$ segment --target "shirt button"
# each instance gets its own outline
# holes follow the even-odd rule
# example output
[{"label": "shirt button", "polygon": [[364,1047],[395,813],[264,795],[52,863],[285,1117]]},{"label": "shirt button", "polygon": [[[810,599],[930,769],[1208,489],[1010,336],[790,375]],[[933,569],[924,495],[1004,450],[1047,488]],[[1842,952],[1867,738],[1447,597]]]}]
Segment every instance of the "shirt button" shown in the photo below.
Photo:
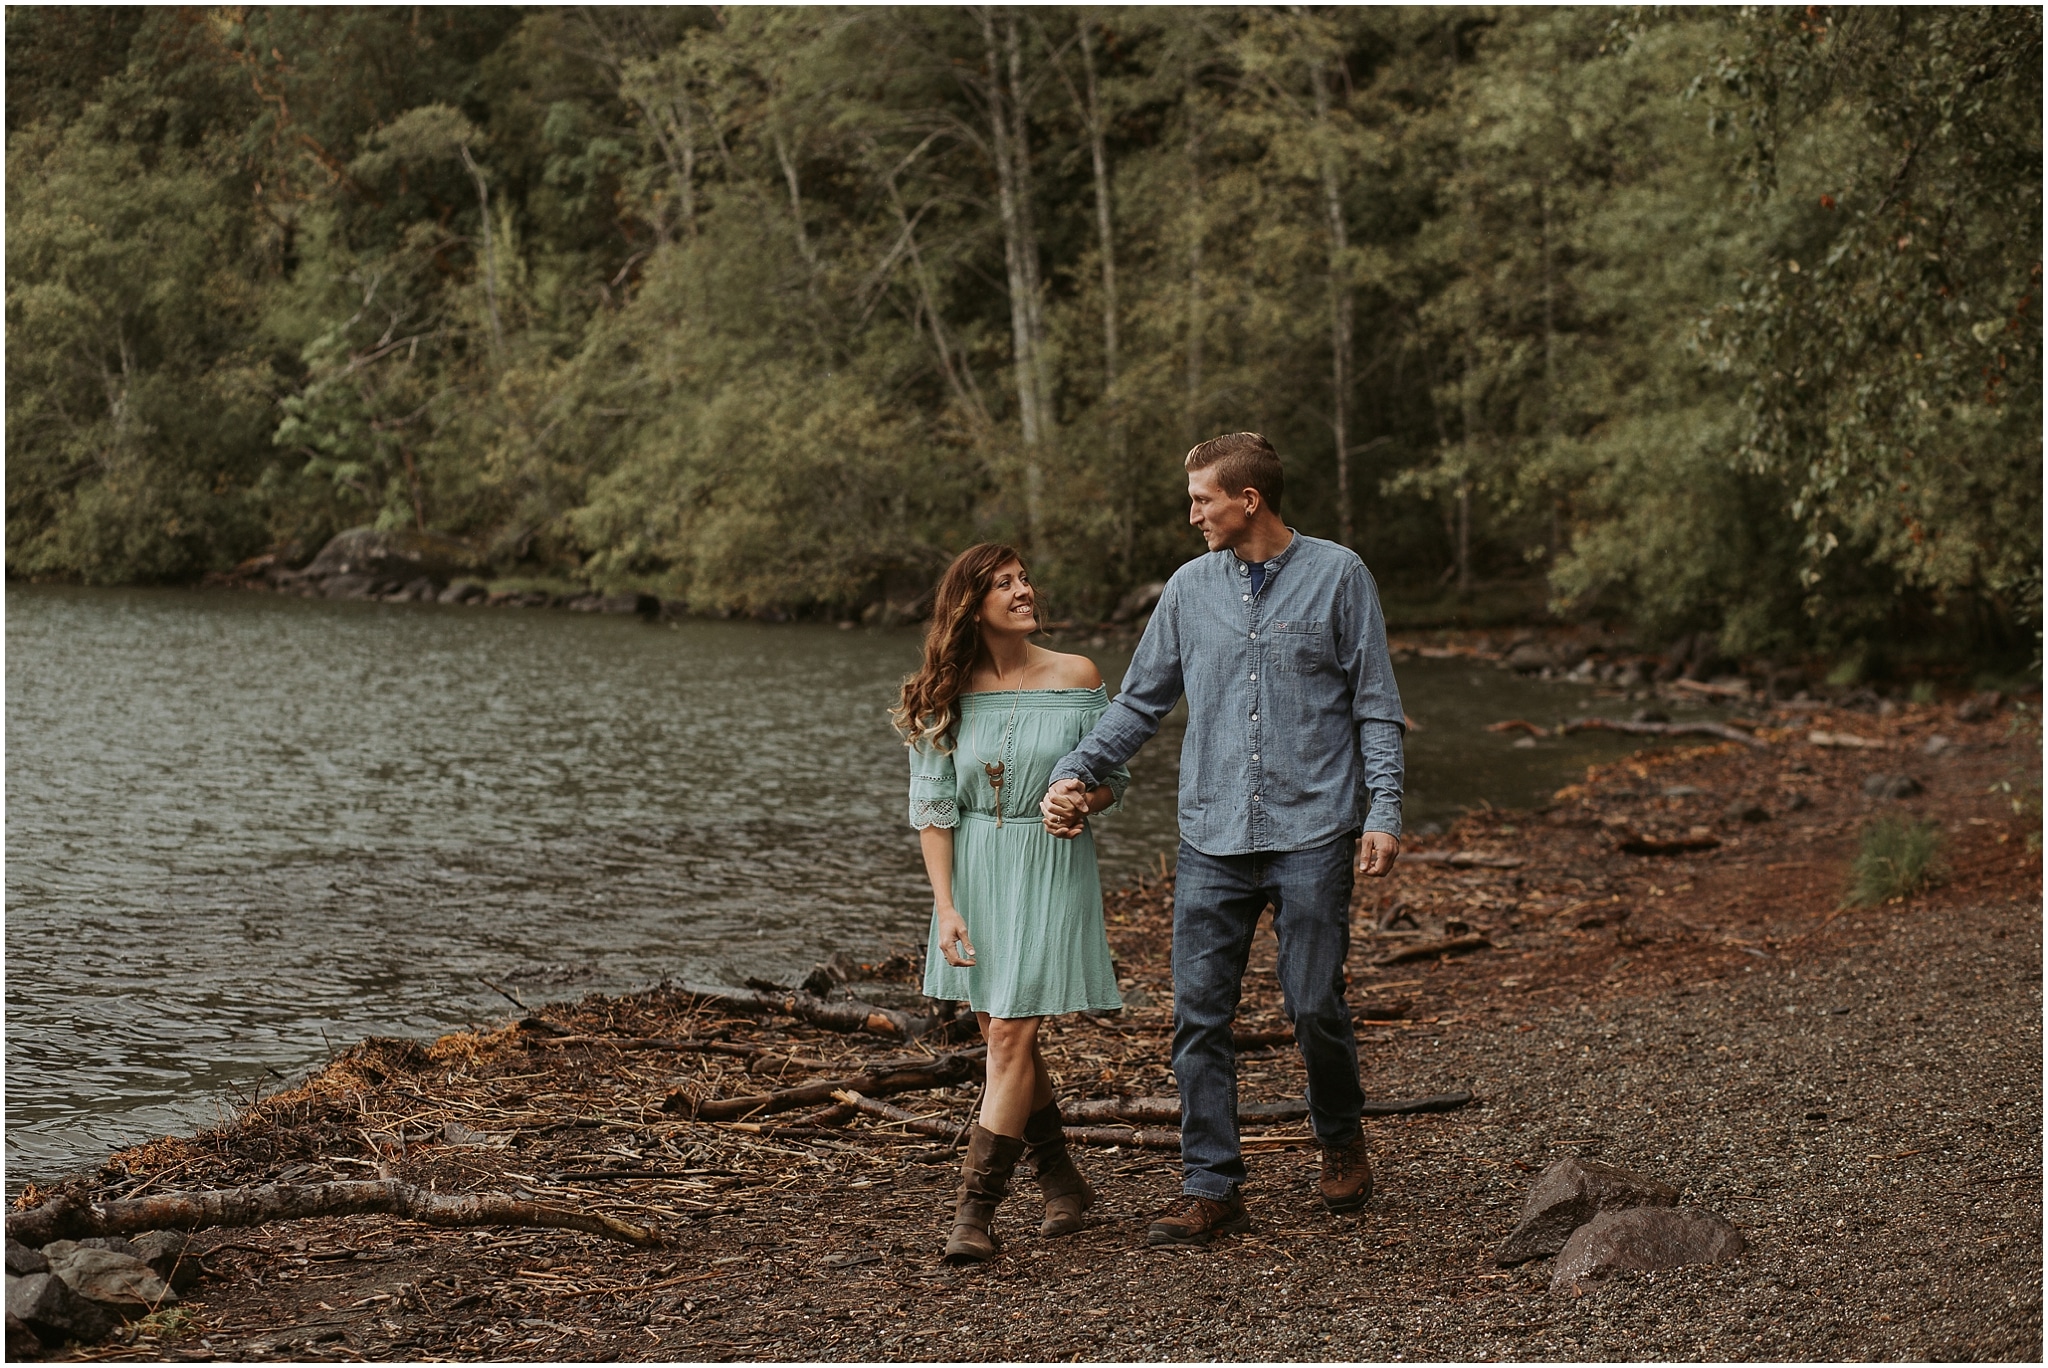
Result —
[{"label": "shirt button", "polygon": [[1251,721],[1256,722],[1258,719],[1258,714],[1255,712],[1251,714]]},{"label": "shirt button", "polygon": [[1246,601],[1249,601],[1250,595],[1246,594],[1241,597]]},{"label": "shirt button", "polygon": [[1254,761],[1258,761],[1259,757],[1257,753],[1252,753],[1250,758]]},{"label": "shirt button", "polygon": [[1249,677],[1252,682],[1256,682],[1258,676],[1254,673],[1249,676]]},{"label": "shirt button", "polygon": [[1261,796],[1255,793],[1252,797],[1252,801],[1257,802],[1261,801]]},{"label": "shirt button", "polygon": [[1253,632],[1249,634],[1251,640],[1257,640],[1257,633]]}]

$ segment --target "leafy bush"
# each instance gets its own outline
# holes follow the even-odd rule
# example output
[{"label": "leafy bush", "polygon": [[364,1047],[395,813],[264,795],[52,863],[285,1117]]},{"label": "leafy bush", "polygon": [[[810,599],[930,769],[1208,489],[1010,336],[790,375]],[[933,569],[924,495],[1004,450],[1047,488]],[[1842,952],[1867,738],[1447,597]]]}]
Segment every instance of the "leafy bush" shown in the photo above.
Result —
[{"label": "leafy bush", "polygon": [[1912,821],[1896,815],[1885,816],[1864,830],[1859,851],[1851,865],[1849,886],[1844,899],[1845,906],[1871,906],[1944,880],[1948,870],[1938,855],[1942,837],[1938,822]]}]

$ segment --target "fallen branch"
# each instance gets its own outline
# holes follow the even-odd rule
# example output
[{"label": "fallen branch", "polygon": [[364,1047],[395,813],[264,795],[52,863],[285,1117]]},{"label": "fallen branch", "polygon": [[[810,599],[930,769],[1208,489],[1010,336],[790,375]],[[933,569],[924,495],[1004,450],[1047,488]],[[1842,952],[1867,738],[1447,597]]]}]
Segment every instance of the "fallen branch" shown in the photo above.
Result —
[{"label": "fallen branch", "polygon": [[1860,749],[1891,749],[1890,743],[1883,740],[1864,737],[1848,733],[1832,733],[1817,730],[1809,733],[1807,739],[1809,744],[1823,748]]},{"label": "fallen branch", "polygon": [[1664,856],[1699,852],[1717,848],[1721,843],[1718,838],[1710,834],[1689,835],[1685,837],[1665,838],[1636,834],[1623,836],[1617,848],[1625,854]]},{"label": "fallen branch", "polygon": [[1491,941],[1482,934],[1472,934],[1410,946],[1378,957],[1371,963],[1376,967],[1385,967],[1410,961],[1464,953],[1490,947]]},{"label": "fallen branch", "polygon": [[1439,864],[1454,868],[1484,868],[1511,869],[1521,867],[1527,860],[1519,856],[1462,851],[1421,851],[1403,856],[1402,861],[1408,863]]},{"label": "fallen branch", "polygon": [[850,1032],[860,1031],[914,1040],[932,1026],[934,1020],[860,1001],[831,1002],[802,991],[774,992],[685,984],[680,989],[703,1004],[745,1013],[786,1015],[834,1030]]},{"label": "fallen branch", "polygon": [[[1180,1150],[1179,1130],[1131,1129],[1090,1126],[1065,1126],[1062,1133],[1072,1143],[1116,1147]],[[967,1129],[964,1124],[916,1116],[904,1110],[851,1091],[836,1093],[838,1100],[863,1112],[912,1132],[957,1141]]]},{"label": "fallen branch", "polygon": [[774,1092],[700,1101],[685,1090],[671,1091],[662,1104],[663,1112],[679,1112],[703,1121],[729,1121],[829,1102],[843,1090],[880,1095],[953,1086],[974,1076],[983,1048],[942,1055],[928,1061],[891,1068],[876,1068],[854,1076],[821,1080]]},{"label": "fallen branch", "polygon": [[1491,733],[1505,733],[1513,731],[1524,731],[1533,736],[1542,737],[1550,734],[1546,728],[1522,719],[1512,719],[1488,725],[1485,729]]},{"label": "fallen branch", "polygon": [[1748,698],[1752,692],[1750,684],[1745,680],[1717,683],[1680,678],[1669,682],[1668,688],[1711,697],[1740,700]]},{"label": "fallen branch", "polygon": [[[1174,1097],[1137,1097],[1131,1098],[1095,1099],[1061,1104],[1064,1119],[1093,1122],[1110,1121],[1179,1126],[1180,1102]],[[1418,1098],[1363,1103],[1364,1114],[1377,1116],[1450,1111],[1468,1104],[1473,1096],[1467,1091]],[[1240,1105],[1239,1120],[1275,1123],[1303,1120],[1310,1114],[1305,1100]]]},{"label": "fallen branch", "polygon": [[148,1230],[187,1230],[256,1226],[272,1222],[382,1213],[444,1227],[508,1225],[575,1230],[648,1248],[661,1244],[659,1232],[596,1213],[524,1201],[494,1192],[444,1196],[394,1179],[298,1185],[272,1184],[194,1193],[167,1193],[89,1205],[61,1195],[36,1208],[7,1214],[7,1236],[36,1248],[53,1240],[119,1235]]},{"label": "fallen branch", "polygon": [[1766,748],[1768,743],[1754,736],[1722,723],[1703,721],[1675,723],[1639,722],[1600,718],[1584,718],[1565,723],[1558,729],[1561,736],[1589,730],[1601,730],[1644,735],[1670,736],[1698,734],[1711,736],[1759,748]]}]

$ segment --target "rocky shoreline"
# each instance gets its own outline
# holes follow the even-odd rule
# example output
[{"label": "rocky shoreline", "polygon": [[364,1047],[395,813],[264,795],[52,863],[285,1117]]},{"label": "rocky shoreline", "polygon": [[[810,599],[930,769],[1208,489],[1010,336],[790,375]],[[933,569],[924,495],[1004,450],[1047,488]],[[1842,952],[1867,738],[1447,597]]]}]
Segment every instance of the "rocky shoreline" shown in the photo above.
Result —
[{"label": "rocky shoreline", "polygon": [[[1141,882],[1106,900],[1127,1010],[1049,1024],[1047,1052],[1075,1113],[1112,1118],[1079,1152],[1103,1199],[1080,1235],[1047,1242],[1030,1236],[1029,1182],[999,1216],[1008,1252],[989,1268],[949,1269],[936,1259],[959,1133],[976,1098],[967,1023],[849,1010],[848,998],[909,1006],[914,967],[901,960],[723,994],[689,987],[555,1005],[491,1032],[365,1044],[210,1133],[137,1147],[70,1183],[25,1191],[9,1229],[54,1228],[54,1203],[112,1213],[168,1195],[391,1184],[442,1202],[499,1197],[653,1230],[657,1244],[506,1223],[445,1227],[379,1209],[175,1235],[193,1283],[153,1302],[97,1343],[39,1346],[70,1359],[805,1359],[2038,1358],[2041,1352],[2041,937],[2038,701],[1761,714],[1753,740],[1662,751],[1596,768],[1538,813],[1479,812],[1410,850],[1392,880],[1359,889],[1350,972],[1369,1097],[1470,1096],[1467,1104],[1372,1119],[1379,1194],[1359,1217],[1330,1217],[1314,1200],[1315,1153],[1298,1118],[1301,1078],[1270,973],[1274,943],[1261,931],[1240,1022],[1254,1231],[1205,1250],[1146,1250],[1142,1225],[1175,1186],[1171,1133],[1142,1118],[1170,1099],[1170,875]],[[1939,825],[1948,880],[1875,908],[1842,905],[1843,873],[1861,831],[1889,813]],[[1583,1263],[1594,1237],[1625,1218],[1639,1251],[1684,1225],[1711,1261]],[[92,1237],[40,1248],[51,1268],[72,1267]],[[37,1273],[10,1247],[10,1291],[62,1273]],[[911,1088],[886,1101],[840,1084]],[[1637,1196],[1587,1203],[1590,1188]]]},{"label": "rocky shoreline", "polygon": [[[1801,702],[1817,707],[1876,707],[1908,690],[1859,680],[1830,682],[1818,665],[1786,665],[1758,658],[1735,660],[1722,653],[1712,632],[1688,633],[1654,648],[1595,626],[1551,624],[1501,629],[1394,630],[1395,649],[1426,657],[1466,659],[1525,674],[1649,697],[1661,695],[1697,702]],[[676,622],[699,616],[687,603],[640,590],[560,589],[498,586],[484,571],[477,551],[460,540],[430,533],[356,528],[336,535],[309,561],[296,569],[283,553],[263,554],[206,581],[207,585],[340,600],[555,609]],[[1131,590],[1101,622],[1056,622],[1055,633],[1095,646],[1141,632],[1165,585],[1156,581]],[[856,615],[837,619],[838,626],[892,626],[919,621],[928,609],[929,593],[877,597]],[[751,616],[764,621],[790,621],[786,611],[761,611]]]}]

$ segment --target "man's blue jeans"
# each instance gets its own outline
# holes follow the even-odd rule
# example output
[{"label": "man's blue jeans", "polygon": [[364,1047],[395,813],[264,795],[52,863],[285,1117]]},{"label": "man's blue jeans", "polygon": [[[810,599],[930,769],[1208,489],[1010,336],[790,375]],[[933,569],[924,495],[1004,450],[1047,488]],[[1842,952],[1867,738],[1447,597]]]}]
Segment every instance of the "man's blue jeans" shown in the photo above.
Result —
[{"label": "man's blue jeans", "polygon": [[1182,842],[1176,878],[1173,959],[1176,1022],[1171,1060],[1181,1094],[1184,1192],[1225,1200],[1247,1179],[1239,1142],[1236,1052],[1231,1034],[1252,939],[1260,915],[1269,903],[1275,908],[1279,983],[1307,1071],[1307,1098],[1314,1133],[1323,1144],[1339,1144],[1358,1135],[1363,1102],[1351,1013],[1344,999],[1344,974],[1349,945],[1355,838],[1346,837],[1306,850],[1211,857]]}]

